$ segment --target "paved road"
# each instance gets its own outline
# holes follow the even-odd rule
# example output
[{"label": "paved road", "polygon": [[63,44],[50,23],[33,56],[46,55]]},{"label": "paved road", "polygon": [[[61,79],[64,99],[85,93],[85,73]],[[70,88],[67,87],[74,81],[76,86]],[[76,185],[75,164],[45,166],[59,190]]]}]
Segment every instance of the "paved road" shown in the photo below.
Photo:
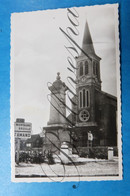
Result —
[{"label": "paved road", "polygon": [[20,165],[15,167],[15,173],[17,177],[32,177],[30,176],[36,177],[57,176],[79,176],[113,176],[113,175],[117,176],[119,172],[118,166],[118,162],[116,161],[95,161],[92,162],[88,162],[83,164],[75,165],[77,166],[71,165],[64,165],[64,166],[60,164],[49,165],[46,163],[40,164],[20,163]]}]

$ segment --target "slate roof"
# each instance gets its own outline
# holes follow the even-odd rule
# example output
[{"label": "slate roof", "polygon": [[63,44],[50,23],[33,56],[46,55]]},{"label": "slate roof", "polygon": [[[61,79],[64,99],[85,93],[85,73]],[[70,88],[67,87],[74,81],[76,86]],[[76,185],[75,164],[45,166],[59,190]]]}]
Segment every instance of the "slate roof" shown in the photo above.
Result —
[{"label": "slate roof", "polygon": [[84,52],[91,58],[91,57],[95,57],[99,59],[102,59],[96,55],[94,48],[93,43],[90,32],[87,20],[86,23],[85,27],[83,40],[82,44],[82,48],[83,52],[82,50],[81,55],[85,55]]}]

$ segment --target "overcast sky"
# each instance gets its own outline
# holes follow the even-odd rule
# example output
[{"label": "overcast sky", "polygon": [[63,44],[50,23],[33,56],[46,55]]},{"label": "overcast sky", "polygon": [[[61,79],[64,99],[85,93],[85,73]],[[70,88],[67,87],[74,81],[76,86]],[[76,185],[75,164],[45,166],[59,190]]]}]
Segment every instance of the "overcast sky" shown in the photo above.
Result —
[{"label": "overcast sky", "polygon": [[[63,34],[59,29],[60,26],[65,31],[67,27],[73,27],[67,17],[67,9],[58,9],[56,10],[51,10],[21,13],[13,13],[11,19],[11,53],[12,55],[11,66],[14,71],[11,77],[12,83],[14,88],[14,92],[12,92],[14,119],[19,118],[25,118],[25,120],[32,123],[33,133],[41,132],[40,127],[46,126],[49,119],[49,110],[50,106],[46,96],[49,92],[47,86],[47,82],[53,82],[55,80],[57,71],[61,73],[61,79],[69,86],[66,78],[73,75],[66,69],[69,65],[66,58],[70,55],[64,46],[71,46],[70,44]],[[79,25],[77,28],[79,32],[78,36],[73,35],[73,39],[81,46],[83,37],[86,20],[87,20],[94,45],[95,50],[97,55],[102,58],[101,63],[101,70],[102,90],[116,96],[116,66],[115,33],[115,19],[113,6],[107,6],[81,7],[76,9],[79,15],[78,21]]]}]

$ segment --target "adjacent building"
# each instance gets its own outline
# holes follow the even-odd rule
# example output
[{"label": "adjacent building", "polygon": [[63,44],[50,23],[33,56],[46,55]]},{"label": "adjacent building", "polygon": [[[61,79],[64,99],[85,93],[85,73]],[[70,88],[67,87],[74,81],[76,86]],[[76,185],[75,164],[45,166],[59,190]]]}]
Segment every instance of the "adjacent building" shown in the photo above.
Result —
[{"label": "adjacent building", "polygon": [[43,137],[40,136],[40,134],[35,134],[30,136],[32,137],[28,139],[27,139],[25,143],[27,145],[25,147],[26,151],[38,151],[38,152],[43,150]]},{"label": "adjacent building", "polygon": [[28,122],[25,121],[25,119],[19,118],[18,119],[17,117],[16,122],[14,122],[14,130],[15,146],[15,152],[21,151],[25,149],[25,143],[27,139],[31,138],[32,130],[32,123]]},{"label": "adjacent building", "polygon": [[25,119],[19,118],[17,118],[15,123],[14,124],[14,130],[15,138],[20,138],[21,140],[25,140],[31,137],[32,129],[32,123],[28,122],[25,122]]}]

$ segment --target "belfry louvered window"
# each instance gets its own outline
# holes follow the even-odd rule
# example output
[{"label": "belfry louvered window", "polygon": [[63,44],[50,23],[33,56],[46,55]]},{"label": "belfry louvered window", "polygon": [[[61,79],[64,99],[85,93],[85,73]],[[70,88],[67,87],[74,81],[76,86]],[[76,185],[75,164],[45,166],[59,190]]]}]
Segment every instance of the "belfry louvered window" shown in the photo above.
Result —
[{"label": "belfry louvered window", "polygon": [[99,77],[98,64],[97,62],[96,64],[96,73],[97,77]]},{"label": "belfry louvered window", "polygon": [[88,73],[88,63],[89,62],[85,61],[85,75],[89,74]]},{"label": "belfry louvered window", "polygon": [[86,62],[80,62],[79,66],[80,64],[79,69],[79,76],[86,75],[87,75],[89,71],[88,68],[88,61],[84,61]]},{"label": "belfry louvered window", "polygon": [[93,74],[96,75],[96,62],[94,60],[93,65]]},{"label": "belfry louvered window", "polygon": [[98,62],[93,61],[93,74],[98,76],[99,75],[98,71],[99,73],[98,68],[98,64],[99,66]]},{"label": "belfry louvered window", "polygon": [[81,61],[80,65],[80,69],[79,74],[81,77],[83,74],[83,63]]}]

